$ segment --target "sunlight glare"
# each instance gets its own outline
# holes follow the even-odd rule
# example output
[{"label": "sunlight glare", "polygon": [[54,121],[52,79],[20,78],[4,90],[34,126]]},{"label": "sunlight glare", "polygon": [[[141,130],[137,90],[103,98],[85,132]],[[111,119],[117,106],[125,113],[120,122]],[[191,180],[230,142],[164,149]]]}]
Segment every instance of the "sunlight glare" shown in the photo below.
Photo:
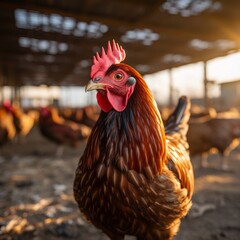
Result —
[{"label": "sunlight glare", "polygon": [[225,82],[237,80],[240,80],[240,52],[237,52],[225,57],[222,57],[211,60],[208,63],[208,76],[209,80],[213,80],[219,82]]}]

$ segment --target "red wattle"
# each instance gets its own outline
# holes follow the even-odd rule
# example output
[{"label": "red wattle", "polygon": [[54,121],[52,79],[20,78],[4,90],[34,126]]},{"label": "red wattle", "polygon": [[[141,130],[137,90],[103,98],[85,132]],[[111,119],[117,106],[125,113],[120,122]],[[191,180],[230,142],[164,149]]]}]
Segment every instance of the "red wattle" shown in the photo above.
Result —
[{"label": "red wattle", "polygon": [[115,94],[108,90],[107,91],[107,97],[109,102],[116,111],[120,112],[124,110],[127,104],[127,101],[126,96],[123,96]]},{"label": "red wattle", "polygon": [[112,105],[111,104],[108,100],[107,95],[105,95],[99,92],[97,92],[97,101],[99,105],[104,112],[108,112],[112,109]]},{"label": "red wattle", "polygon": [[106,94],[103,94],[99,92],[97,94],[97,100],[99,105],[104,112],[109,112],[113,107],[116,111],[120,112],[123,111],[126,107],[128,103],[128,101],[132,93],[133,93],[134,87],[129,87],[128,91],[126,95],[119,95],[111,91],[109,90],[111,89],[106,89]]}]

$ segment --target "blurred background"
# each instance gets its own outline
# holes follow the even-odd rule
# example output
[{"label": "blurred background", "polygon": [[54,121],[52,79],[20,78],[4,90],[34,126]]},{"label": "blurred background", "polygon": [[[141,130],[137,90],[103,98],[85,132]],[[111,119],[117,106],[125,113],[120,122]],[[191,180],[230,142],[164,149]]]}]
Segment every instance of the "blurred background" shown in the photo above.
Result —
[{"label": "blurred background", "polygon": [[10,0],[1,0],[0,5],[0,177],[0,239],[107,239],[101,232],[87,223],[78,211],[72,195],[72,185],[75,169],[92,128],[98,117],[100,110],[96,102],[95,92],[85,93],[84,86],[90,79],[89,74],[93,55],[107,45],[108,41],[114,39],[126,50],[127,56],[125,62],[140,71],[154,95],[164,121],[168,117],[181,95],[188,95],[192,101],[191,117],[188,137],[192,162],[195,170],[196,183],[193,208],[184,221],[177,239],[213,240],[218,239],[239,239],[240,231],[240,150],[239,146],[240,128],[240,2],[236,0],[107,0]]}]

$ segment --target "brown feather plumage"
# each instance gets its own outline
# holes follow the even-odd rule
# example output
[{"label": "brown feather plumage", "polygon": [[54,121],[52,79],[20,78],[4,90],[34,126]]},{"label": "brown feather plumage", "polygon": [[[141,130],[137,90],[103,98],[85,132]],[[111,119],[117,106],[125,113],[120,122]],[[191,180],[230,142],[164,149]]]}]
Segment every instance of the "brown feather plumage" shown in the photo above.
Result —
[{"label": "brown feather plumage", "polygon": [[125,235],[133,235],[140,239],[151,239],[170,240],[178,231],[181,219],[186,215],[191,205],[191,198],[193,191],[193,172],[188,153],[188,145],[186,141],[187,124],[189,117],[189,101],[182,97],[180,105],[166,127],[166,131],[152,94],[140,74],[128,65],[122,64],[116,64],[115,66],[122,69],[137,79],[136,86],[125,110],[121,112],[113,110],[106,113],[102,111],[98,120],[92,131],[85,150],[79,162],[76,172],[74,184],[74,195],[80,209],[95,226],[102,229],[111,239],[123,239]]}]

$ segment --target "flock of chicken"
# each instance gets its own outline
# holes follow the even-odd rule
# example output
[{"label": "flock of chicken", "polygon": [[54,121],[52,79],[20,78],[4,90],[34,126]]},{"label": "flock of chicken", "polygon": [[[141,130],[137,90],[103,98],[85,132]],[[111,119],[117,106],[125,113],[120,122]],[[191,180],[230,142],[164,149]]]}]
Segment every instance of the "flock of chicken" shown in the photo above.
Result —
[{"label": "flock of chicken", "polygon": [[[13,140],[16,136],[23,137],[29,134],[32,128],[37,124],[42,135],[48,139],[60,145],[68,145],[76,148],[81,142],[89,137],[91,130],[98,118],[100,112],[98,106],[89,106],[82,108],[62,108],[58,109],[54,107],[44,107],[37,110],[31,110],[23,111],[20,107],[14,106],[5,101],[0,108],[0,147],[6,143]],[[191,117],[189,123],[189,128],[187,136],[188,140],[191,158],[198,156],[202,157],[201,164],[207,166],[207,158],[209,154],[217,152],[221,155],[221,163],[220,167],[224,169],[228,168],[228,157],[232,150],[236,148],[239,144],[240,134],[240,112],[235,109],[224,112],[217,112],[213,109],[208,110],[196,106],[192,106],[191,111]],[[172,110],[171,108],[162,108],[160,109],[163,120],[166,120]]]},{"label": "flock of chicken", "polygon": [[9,101],[4,101],[0,109],[0,146],[1,146],[17,137],[23,137],[29,134],[29,133],[34,126],[37,125],[42,135],[51,141],[55,142],[58,145],[68,145],[73,147],[77,147],[83,140],[87,139],[91,132],[91,128],[94,124],[98,116],[98,108],[94,106],[90,106],[82,108],[77,110],[68,108],[62,109],[58,109],[54,107],[42,107],[39,109],[23,110],[16,105],[12,105]]},{"label": "flock of chicken", "polygon": [[[189,123],[189,127],[187,135],[189,146],[190,154],[192,161],[196,157],[201,157],[201,166],[206,167],[208,164],[207,157],[208,159],[209,154],[215,153],[219,153],[220,155],[221,162],[219,167],[223,170],[227,170],[229,161],[228,160],[229,155],[235,148],[239,146],[240,140],[240,111],[237,109],[231,109],[227,111],[221,112],[217,112],[214,108],[207,109],[200,107],[196,105],[191,107],[191,117]],[[162,115],[163,116],[167,117],[171,109],[165,108]]]},{"label": "flock of chicken", "polygon": [[[194,175],[191,161],[195,155],[205,156],[215,148],[226,159],[231,150],[239,144],[240,134],[240,115],[239,110],[212,114],[208,111],[197,112],[187,97],[182,96],[179,100],[177,106],[170,114],[158,109],[153,96],[142,76],[133,68],[123,62],[126,56],[125,50],[114,41],[108,43],[107,52],[103,47],[101,57],[98,52],[93,58],[93,63],[90,74],[91,79],[86,87],[86,91],[97,90],[97,102],[102,111],[93,106],[78,110],[68,109],[59,109],[51,107],[43,107],[36,111],[29,111],[25,113],[18,107],[12,105],[8,102],[4,102],[0,109],[0,146],[14,138],[16,134],[25,136],[30,131],[34,124],[38,122],[40,132],[46,137],[59,145],[68,145],[76,148],[84,139],[88,139],[86,146],[77,166],[73,187],[74,196],[80,210],[88,220],[112,239],[124,239],[125,235],[136,236],[138,240],[144,239],[149,240],[172,240],[177,233],[182,219],[188,212],[192,204],[192,196],[194,189]],[[221,166],[223,169],[227,168],[227,161],[223,161]]]},{"label": "flock of chicken", "polygon": [[[84,140],[88,139],[93,127],[97,121],[100,112],[98,107],[94,106],[90,106],[80,109],[47,107],[43,107],[38,110],[32,110],[24,111],[19,107],[11,105],[9,102],[4,102],[0,108],[0,144],[1,148],[6,142],[13,140],[14,137],[19,136],[26,136],[31,130],[36,123],[43,136],[56,143],[59,145],[68,145],[73,147],[77,147]],[[191,110],[191,116],[189,122],[189,127],[187,135],[191,159],[193,161],[194,157],[198,155],[202,156],[204,160],[213,149],[216,149],[222,156],[222,163],[221,167],[225,170],[228,166],[227,158],[229,154],[234,147],[238,146],[240,137],[240,116],[239,111],[235,110],[218,113],[214,110],[208,111],[192,105]],[[167,122],[169,121],[168,117],[173,109],[165,108],[160,110],[165,126],[172,125]],[[166,127],[166,134],[168,130]],[[97,154],[97,148],[95,154]]]},{"label": "flock of chicken", "polygon": [[[68,145],[74,147],[79,146],[79,143],[89,137],[91,130],[98,118],[99,114],[99,108],[95,106],[89,106],[80,109],[66,108],[59,109],[52,107],[44,107],[39,109],[24,111],[19,107],[11,105],[9,102],[5,101],[0,108],[0,146],[4,145],[7,142],[12,140],[17,136],[24,137],[29,133],[35,124],[38,124],[42,135],[59,145]],[[236,109],[218,113],[213,109],[208,110],[196,106],[192,106],[188,133],[187,135],[190,148],[191,157],[200,156],[202,159],[201,164],[206,166],[208,154],[217,151],[221,156],[222,161],[220,167],[224,169],[228,168],[228,162],[227,158],[232,150],[239,145],[240,133],[240,113]],[[160,110],[162,114],[163,120],[166,119],[172,110],[168,108],[161,108]]]}]

